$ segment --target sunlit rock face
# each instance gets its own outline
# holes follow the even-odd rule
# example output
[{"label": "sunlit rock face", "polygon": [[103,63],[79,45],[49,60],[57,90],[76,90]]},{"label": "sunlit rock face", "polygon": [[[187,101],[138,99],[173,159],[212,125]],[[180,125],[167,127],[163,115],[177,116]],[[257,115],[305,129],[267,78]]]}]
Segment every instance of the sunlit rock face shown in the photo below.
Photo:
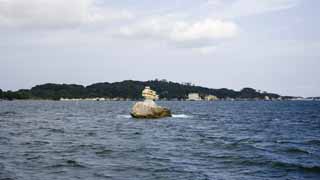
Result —
[{"label": "sunlit rock face", "polygon": [[158,100],[159,98],[155,91],[151,90],[150,87],[147,86],[142,92],[142,95],[145,99],[145,101],[151,101]]},{"label": "sunlit rock face", "polygon": [[171,115],[171,111],[168,109],[157,105],[157,104],[153,101],[158,99],[158,96],[155,91],[151,90],[150,87],[147,87],[143,90],[142,95],[145,99],[143,102],[138,102],[134,105],[132,109],[131,116],[135,118],[146,118],[150,119],[166,117],[170,117]]}]

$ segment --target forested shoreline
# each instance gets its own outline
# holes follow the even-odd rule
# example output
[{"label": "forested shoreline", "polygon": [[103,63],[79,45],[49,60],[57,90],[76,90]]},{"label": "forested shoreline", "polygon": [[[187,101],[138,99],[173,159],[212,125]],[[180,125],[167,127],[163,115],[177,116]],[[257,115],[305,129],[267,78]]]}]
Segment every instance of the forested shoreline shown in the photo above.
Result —
[{"label": "forested shoreline", "polygon": [[0,88],[0,99],[10,100],[21,99],[19,100],[30,99],[40,100],[44,99],[49,100],[58,100],[62,98],[75,98],[80,99],[100,97],[112,99],[112,98],[116,98],[130,100],[141,100],[141,91],[147,86],[149,86],[158,93],[160,99],[169,100],[185,100],[189,93],[197,93],[202,97],[209,95],[213,95],[221,99],[264,99],[267,97],[271,99],[290,98],[289,96],[285,97],[274,93],[269,93],[246,87],[239,91],[225,88],[215,89],[204,87],[194,85],[190,83],[180,83],[163,80],[137,81],[126,80],[125,81],[110,83],[109,82],[97,83],[87,86],[72,84],[57,84],[49,83],[35,86],[30,89],[23,89],[15,91],[2,91]]}]

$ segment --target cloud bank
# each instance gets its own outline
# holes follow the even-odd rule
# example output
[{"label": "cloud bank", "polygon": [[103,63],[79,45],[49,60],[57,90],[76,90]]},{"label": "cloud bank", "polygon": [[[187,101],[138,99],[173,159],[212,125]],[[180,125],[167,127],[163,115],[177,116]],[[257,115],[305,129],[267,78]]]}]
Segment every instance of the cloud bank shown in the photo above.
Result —
[{"label": "cloud bank", "polygon": [[136,24],[121,28],[121,33],[126,36],[148,37],[163,38],[175,41],[187,41],[208,40],[225,39],[234,37],[237,33],[237,26],[234,22],[218,20],[208,18],[206,19],[193,22],[174,20],[168,18],[156,17],[154,18],[149,18],[140,22]]},{"label": "cloud bank", "polygon": [[111,9],[105,8],[101,9],[100,7],[96,6],[94,0],[25,0],[0,0],[0,25],[10,27],[32,27],[39,28],[44,27],[49,28],[62,27],[67,28],[71,26],[80,25],[86,25],[90,23],[107,22],[115,20],[119,20],[131,18],[131,14],[129,12],[118,10],[118,11]]},{"label": "cloud bank", "polygon": [[233,38],[237,36],[238,32],[238,26],[234,22],[208,18],[196,21],[189,21],[176,19],[173,17],[153,17],[151,18],[143,19],[142,21],[120,28],[120,34],[126,37],[132,38],[164,40],[168,42],[177,44],[181,47],[206,48],[208,53],[208,46],[211,46],[219,41]]},{"label": "cloud bank", "polygon": [[[182,9],[172,9],[171,12],[166,11],[155,14],[141,13],[150,11],[142,5],[150,4],[151,1],[139,3],[143,9],[130,9],[130,3],[127,7],[116,6],[117,3],[110,1],[106,3],[96,0],[0,0],[0,27],[13,28],[21,29],[26,28],[49,31],[54,31],[58,28],[67,29],[77,28],[81,30],[91,28],[95,34],[90,34],[85,37],[94,39],[100,35],[105,38],[119,36],[128,40],[144,40],[163,41],[178,48],[187,48],[197,50],[202,53],[208,53],[216,50],[217,45],[240,36],[240,32],[241,24],[236,23],[232,17],[245,16],[279,10],[286,9],[295,6],[299,0],[261,0],[257,1],[249,0],[235,0],[231,1],[215,0],[198,1],[184,0],[177,0],[175,3],[177,7],[182,7],[185,5],[204,8],[207,9],[200,13],[189,9],[182,11]],[[167,7],[173,3],[165,0],[160,5]],[[154,9],[161,9],[155,5]],[[155,12],[151,8],[150,12]],[[87,33],[83,31],[80,33]]]}]

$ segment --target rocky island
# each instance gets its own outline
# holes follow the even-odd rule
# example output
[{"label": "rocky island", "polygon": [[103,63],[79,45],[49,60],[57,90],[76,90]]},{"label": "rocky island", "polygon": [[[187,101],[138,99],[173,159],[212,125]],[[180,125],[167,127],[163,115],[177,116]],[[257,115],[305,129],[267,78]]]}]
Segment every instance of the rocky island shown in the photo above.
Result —
[{"label": "rocky island", "polygon": [[153,119],[165,117],[171,117],[171,111],[168,109],[157,105],[154,101],[159,99],[159,98],[155,91],[151,90],[150,87],[147,86],[142,92],[142,96],[146,99],[142,102],[138,102],[133,106],[131,114],[132,117],[135,118]]}]

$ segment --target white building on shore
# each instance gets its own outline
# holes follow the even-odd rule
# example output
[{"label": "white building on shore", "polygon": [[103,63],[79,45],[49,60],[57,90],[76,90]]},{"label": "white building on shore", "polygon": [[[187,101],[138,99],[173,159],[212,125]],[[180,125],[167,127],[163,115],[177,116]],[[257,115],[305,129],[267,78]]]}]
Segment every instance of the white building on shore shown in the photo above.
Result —
[{"label": "white building on shore", "polygon": [[198,101],[202,100],[198,93],[189,93],[188,95],[188,99],[186,100],[193,101]]},{"label": "white building on shore", "polygon": [[207,95],[205,98],[206,101],[213,101],[218,100],[218,97],[213,95]]}]

